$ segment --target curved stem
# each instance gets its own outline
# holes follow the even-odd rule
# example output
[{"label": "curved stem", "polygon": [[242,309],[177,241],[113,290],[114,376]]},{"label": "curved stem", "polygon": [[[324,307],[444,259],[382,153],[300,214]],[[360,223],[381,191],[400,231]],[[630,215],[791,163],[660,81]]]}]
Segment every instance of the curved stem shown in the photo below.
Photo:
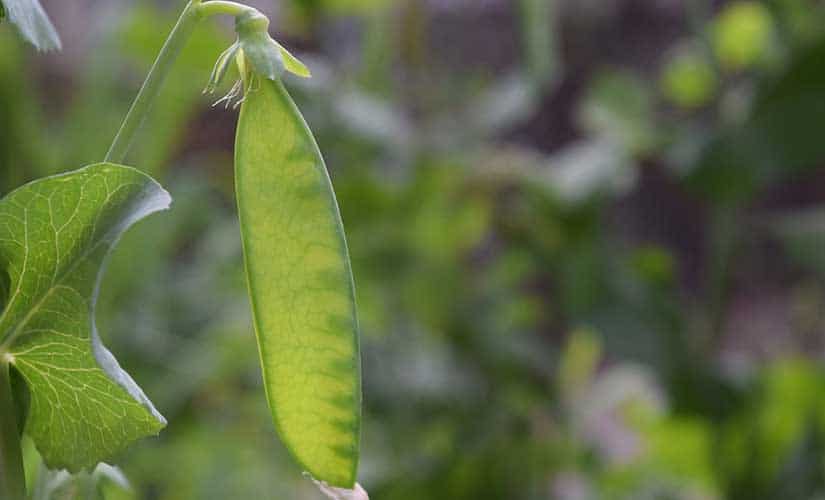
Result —
[{"label": "curved stem", "polygon": [[132,142],[141,125],[147,116],[164,80],[197,23],[203,18],[223,14],[237,17],[247,12],[258,12],[254,8],[231,1],[219,0],[212,0],[204,2],[200,0],[190,0],[164,44],[126,116],[105,157],[105,161],[120,163],[124,160]]},{"label": "curved stem", "polygon": [[199,10],[202,0],[190,0],[164,44],[111,145],[104,161],[120,162],[124,160],[133,139],[149,111],[162,83],[195,26],[202,16]]},{"label": "curved stem", "polygon": [[197,23],[203,18],[223,14],[237,17],[246,13],[258,11],[252,7],[231,1],[219,0],[204,1],[200,0],[190,0],[167,38],[126,116],[105,157],[105,161],[119,163],[123,161],[138,130],[148,114],[164,80]]},{"label": "curved stem", "polygon": [[17,426],[17,414],[15,409],[10,380],[9,364],[5,359],[0,362],[0,498],[8,500],[25,500],[25,477],[22,462],[22,453],[19,433]]},{"label": "curved stem", "polygon": [[257,9],[252,7],[231,1],[221,0],[212,0],[201,3],[198,9],[199,13],[205,17],[222,14],[229,15],[237,17],[244,13],[253,11],[257,13]]}]

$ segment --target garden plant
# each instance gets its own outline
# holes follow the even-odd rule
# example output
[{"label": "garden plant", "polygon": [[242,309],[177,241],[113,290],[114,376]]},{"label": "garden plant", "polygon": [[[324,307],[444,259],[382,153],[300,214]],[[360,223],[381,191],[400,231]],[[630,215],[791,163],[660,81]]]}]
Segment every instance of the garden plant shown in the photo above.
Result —
[{"label": "garden plant", "polygon": [[[120,165],[184,43],[200,21],[218,15],[234,16],[237,39],[219,58],[205,90],[215,92],[234,65],[240,78],[218,103],[240,108],[235,147],[235,184],[247,281],[266,394],[275,427],[292,456],[325,493],[333,498],[367,497],[356,481],[359,451],[361,392],[358,328],[353,281],[341,218],[324,161],[310,130],[280,79],[286,72],[309,78],[309,69],[268,35],[269,20],[254,8],[229,1],[190,0],[167,39],[102,162],[31,182],[13,191],[0,201],[0,430],[0,498],[12,500],[27,498],[21,451],[21,433],[30,436],[48,468],[79,472],[112,458],[137,439],[158,434],[167,422],[139,387],[102,344],[95,323],[95,307],[108,254],[126,230],[144,217],[170,207],[172,197],[154,180],[137,168]],[[2,16],[17,27],[22,36],[43,51],[60,48],[60,39],[37,0],[2,0]]]}]

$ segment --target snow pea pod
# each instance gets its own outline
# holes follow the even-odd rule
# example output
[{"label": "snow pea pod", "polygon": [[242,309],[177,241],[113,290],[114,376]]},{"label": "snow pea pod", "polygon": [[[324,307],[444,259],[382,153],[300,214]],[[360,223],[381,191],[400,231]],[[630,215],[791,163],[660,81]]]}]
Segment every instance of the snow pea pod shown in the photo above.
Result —
[{"label": "snow pea pod", "polygon": [[267,398],[277,430],[295,459],[316,479],[335,487],[352,488],[355,482],[359,450],[361,392],[358,329],[354,291],[347,246],[339,210],[323,158],[308,127],[280,80],[253,76],[240,110],[235,149],[236,194],[242,235],[246,273]]}]

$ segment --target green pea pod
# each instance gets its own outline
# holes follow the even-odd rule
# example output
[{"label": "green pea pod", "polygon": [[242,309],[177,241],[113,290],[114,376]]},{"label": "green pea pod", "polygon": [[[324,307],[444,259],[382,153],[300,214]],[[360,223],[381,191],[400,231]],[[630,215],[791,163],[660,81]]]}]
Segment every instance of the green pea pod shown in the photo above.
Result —
[{"label": "green pea pod", "polygon": [[236,191],[244,250],[245,266],[267,397],[277,430],[295,459],[316,479],[335,487],[352,488],[355,482],[359,450],[361,392],[358,329],[353,284],[346,241],[333,189],[323,159],[309,128],[281,82],[254,76],[241,107],[235,146]]}]

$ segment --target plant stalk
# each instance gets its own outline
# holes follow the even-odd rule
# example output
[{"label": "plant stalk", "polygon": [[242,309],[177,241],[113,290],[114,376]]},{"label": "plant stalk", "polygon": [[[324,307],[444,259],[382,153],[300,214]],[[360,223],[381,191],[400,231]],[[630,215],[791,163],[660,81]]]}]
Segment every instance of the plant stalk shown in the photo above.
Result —
[{"label": "plant stalk", "polygon": [[161,86],[186,42],[199,21],[204,18],[223,14],[237,17],[245,13],[257,11],[252,7],[230,1],[220,0],[213,0],[205,2],[201,0],[190,0],[167,38],[126,116],[105,157],[106,162],[123,163],[134,138],[148,114]]},{"label": "plant stalk", "polygon": [[237,17],[247,12],[258,12],[255,8],[231,1],[221,0],[211,0],[202,3],[198,8],[200,14],[205,17],[222,14]]},{"label": "plant stalk", "polygon": [[5,359],[0,362],[0,498],[7,500],[25,500],[26,493],[21,444],[17,423],[17,414],[15,410],[10,377],[10,365]]},{"label": "plant stalk", "polygon": [[118,163],[122,163],[136,134],[151,108],[152,104],[159,92],[162,83],[172,67],[176,59],[198,22],[202,16],[199,7],[202,0],[190,0],[167,38],[126,116],[105,157],[105,161]]}]

